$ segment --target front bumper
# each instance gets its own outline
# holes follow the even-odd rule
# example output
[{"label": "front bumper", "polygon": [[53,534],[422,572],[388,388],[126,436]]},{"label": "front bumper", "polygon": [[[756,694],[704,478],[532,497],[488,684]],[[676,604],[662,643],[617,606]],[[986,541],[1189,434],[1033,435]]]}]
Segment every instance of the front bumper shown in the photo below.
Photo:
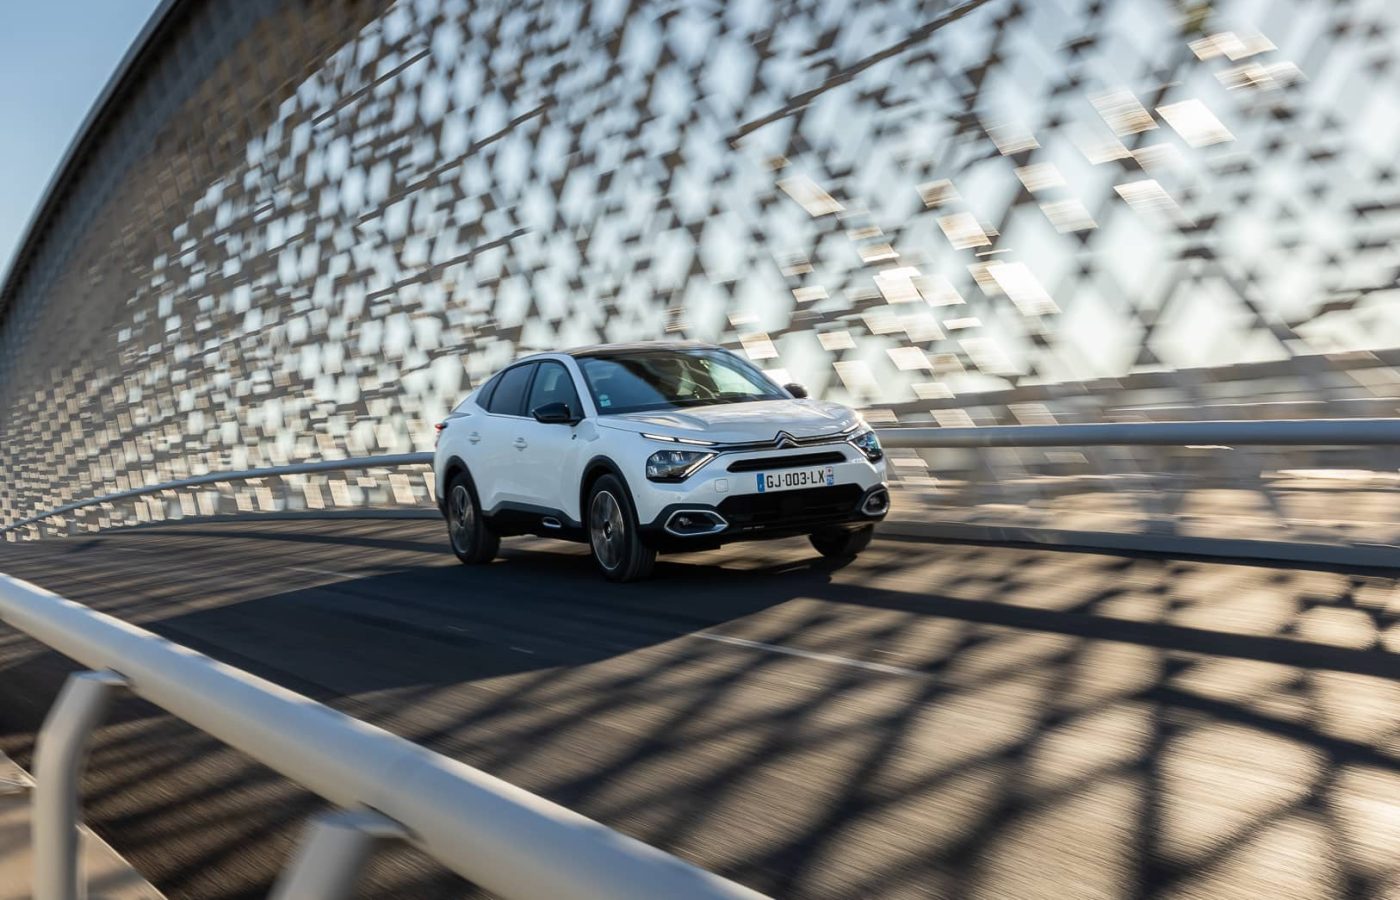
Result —
[{"label": "front bumper", "polygon": [[657,550],[673,551],[710,549],[728,542],[777,538],[805,534],[834,526],[868,524],[882,520],[889,510],[889,491],[882,482],[869,487],[849,483],[821,487],[766,493],[731,494],[716,504],[681,502],[668,505],[640,529],[643,542]]}]

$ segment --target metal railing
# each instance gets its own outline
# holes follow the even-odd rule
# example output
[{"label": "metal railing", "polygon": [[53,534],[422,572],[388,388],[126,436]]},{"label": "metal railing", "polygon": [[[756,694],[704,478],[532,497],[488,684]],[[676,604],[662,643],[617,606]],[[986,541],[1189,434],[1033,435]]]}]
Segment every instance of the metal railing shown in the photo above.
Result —
[{"label": "metal railing", "polygon": [[45,721],[37,741],[33,825],[36,897],[40,900],[78,900],[84,894],[78,854],[78,784],[89,737],[115,694],[125,689],[313,791],[341,809],[315,820],[272,895],[280,900],[326,900],[349,897],[359,871],[377,841],[406,840],[468,880],[500,896],[515,898],[759,898],[760,894],[691,865],[496,778],[247,673],[222,664],[147,631],[8,576],[0,575],[0,620],[93,670],[71,675]]},{"label": "metal railing", "polygon": [[1349,446],[1400,445],[1400,419],[1322,419],[1314,420],[1244,420],[1222,421],[1105,423],[961,427],[929,427],[907,426],[879,430],[881,442],[892,448],[969,448],[1014,447],[1248,445],[1260,446]]},{"label": "metal railing", "polygon": [[266,468],[210,473],[105,494],[72,502],[26,518],[0,529],[0,534],[5,534],[59,515],[85,508],[170,491],[224,482],[300,474],[373,468],[381,468],[432,463],[433,454],[429,452],[418,452],[329,460],[313,461]]},{"label": "metal railing", "polygon": [[[1400,446],[1400,419],[1359,418],[1347,419],[1107,423],[954,427],[899,426],[876,429],[882,442],[890,449],[1017,448],[1103,446],[1181,446],[1204,445],[1319,447],[1350,446]],[[428,451],[309,462],[264,468],[211,473],[119,491],[71,502],[0,528],[1,536],[76,510],[159,493],[218,483],[312,473],[431,464],[434,455]]]}]

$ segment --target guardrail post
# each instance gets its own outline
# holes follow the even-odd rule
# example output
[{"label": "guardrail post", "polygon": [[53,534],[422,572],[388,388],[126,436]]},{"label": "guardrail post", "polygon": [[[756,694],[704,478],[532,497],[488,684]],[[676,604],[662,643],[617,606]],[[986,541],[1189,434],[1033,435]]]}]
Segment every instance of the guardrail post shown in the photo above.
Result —
[{"label": "guardrail post", "polygon": [[36,742],[32,824],[34,863],[34,886],[36,900],[84,900],[88,891],[79,858],[79,781],[88,750],[88,738],[106,711],[116,691],[126,685],[126,679],[111,671],[88,671],[70,675],[45,720]]},{"label": "guardrail post", "polygon": [[406,829],[392,820],[371,810],[341,810],[316,816],[308,826],[294,859],[278,880],[268,900],[344,900],[351,897],[362,869],[378,842],[406,837]]}]

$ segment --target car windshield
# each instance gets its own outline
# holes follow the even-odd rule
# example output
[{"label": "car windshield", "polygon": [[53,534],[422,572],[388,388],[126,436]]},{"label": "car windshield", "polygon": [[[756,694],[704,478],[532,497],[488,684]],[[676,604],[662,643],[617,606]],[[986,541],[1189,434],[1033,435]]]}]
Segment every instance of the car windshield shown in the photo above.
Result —
[{"label": "car windshield", "polygon": [[579,358],[578,362],[599,413],[603,415],[752,401],[784,399],[788,396],[756,368],[730,353],[720,350],[669,350],[657,349]]}]

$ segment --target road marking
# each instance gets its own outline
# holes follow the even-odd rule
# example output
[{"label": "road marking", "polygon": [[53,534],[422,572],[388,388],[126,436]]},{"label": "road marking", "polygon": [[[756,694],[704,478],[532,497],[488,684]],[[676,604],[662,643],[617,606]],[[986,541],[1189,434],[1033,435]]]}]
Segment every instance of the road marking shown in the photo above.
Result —
[{"label": "road marking", "polygon": [[535,655],[535,651],[525,648],[513,645],[509,647],[511,650],[530,655]]},{"label": "road marking", "polygon": [[761,650],[786,655],[887,674],[924,677],[928,674],[919,670],[852,659],[836,655],[771,644],[718,634],[698,633],[694,637],[751,649]]},{"label": "road marking", "polygon": [[347,573],[327,570],[312,567],[296,566],[288,567],[295,571],[299,571],[339,578],[348,577]]}]

